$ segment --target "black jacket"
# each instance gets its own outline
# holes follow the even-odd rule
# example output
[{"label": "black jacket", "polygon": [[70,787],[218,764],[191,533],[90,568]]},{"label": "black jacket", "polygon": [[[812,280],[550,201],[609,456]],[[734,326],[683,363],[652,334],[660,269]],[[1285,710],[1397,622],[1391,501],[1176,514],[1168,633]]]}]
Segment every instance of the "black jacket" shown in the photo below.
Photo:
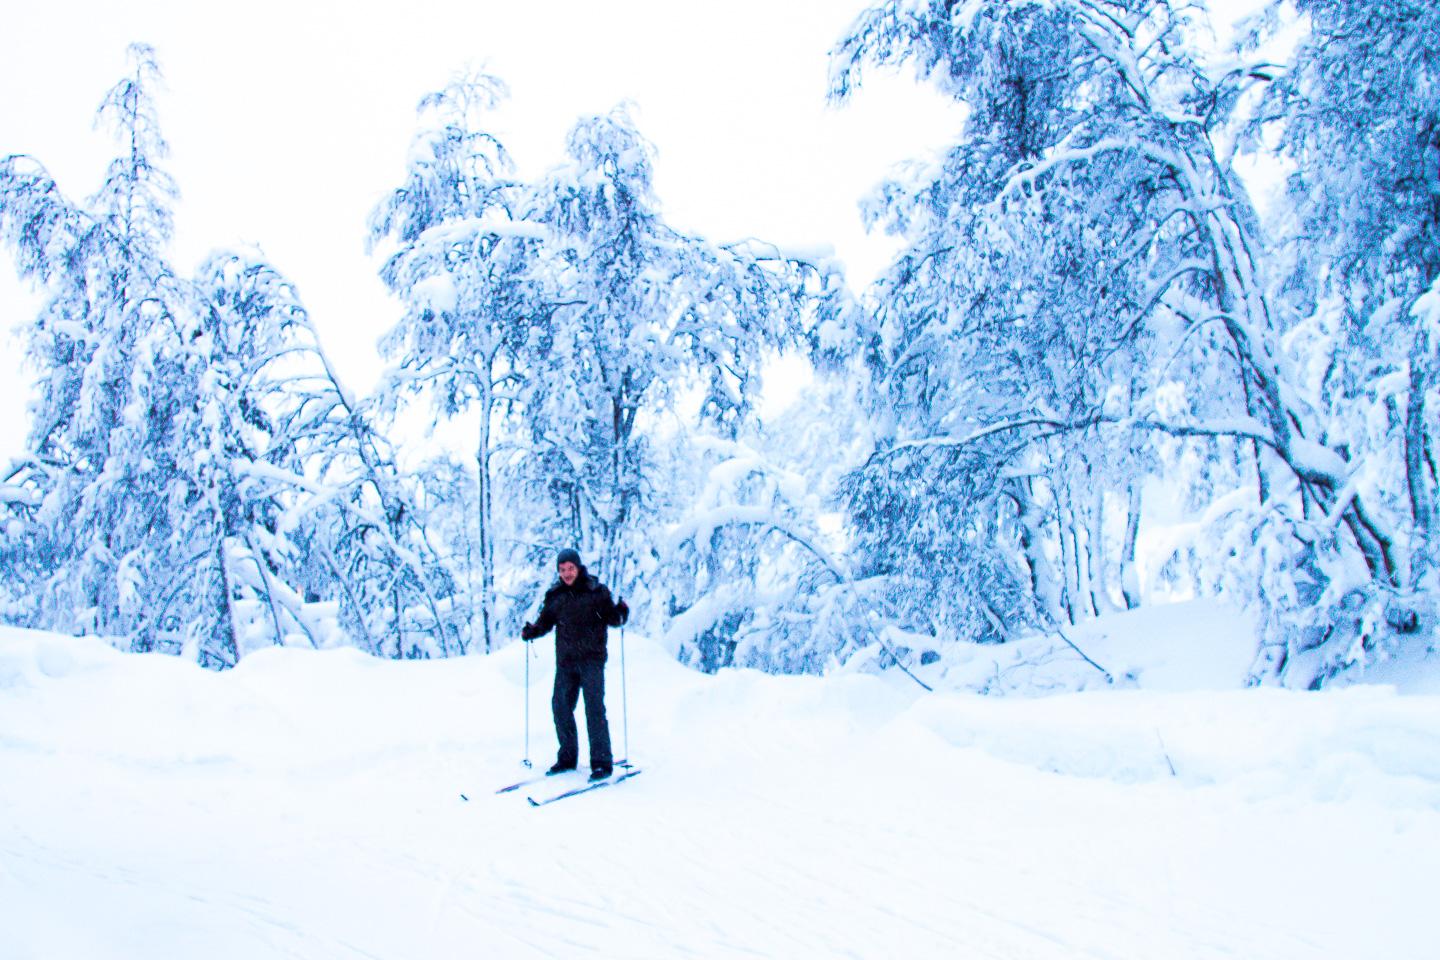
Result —
[{"label": "black jacket", "polygon": [[622,617],[607,588],[582,567],[575,581],[570,587],[558,580],[546,593],[540,614],[528,633],[531,638],[541,636],[553,628],[556,632],[557,662],[564,663],[591,661],[606,662],[607,626],[621,626]]}]

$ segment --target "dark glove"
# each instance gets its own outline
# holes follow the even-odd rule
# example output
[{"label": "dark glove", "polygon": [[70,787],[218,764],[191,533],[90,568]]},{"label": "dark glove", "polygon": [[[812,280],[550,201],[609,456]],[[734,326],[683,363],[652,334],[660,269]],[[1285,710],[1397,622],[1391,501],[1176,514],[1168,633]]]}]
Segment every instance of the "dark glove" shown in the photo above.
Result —
[{"label": "dark glove", "polygon": [[626,603],[623,599],[616,604],[616,611],[618,620],[620,625],[624,625],[628,620],[630,611]]},{"label": "dark glove", "polygon": [[526,622],[522,627],[520,634],[523,641],[528,642],[532,641],[538,636],[538,632],[534,624]]}]

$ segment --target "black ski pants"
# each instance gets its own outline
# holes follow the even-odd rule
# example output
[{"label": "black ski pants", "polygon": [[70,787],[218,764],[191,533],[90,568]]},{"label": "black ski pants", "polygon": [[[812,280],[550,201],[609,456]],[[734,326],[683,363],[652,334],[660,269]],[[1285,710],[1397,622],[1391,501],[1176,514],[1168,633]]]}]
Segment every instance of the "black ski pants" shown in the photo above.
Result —
[{"label": "black ski pants", "polygon": [[578,732],[575,717],[577,703],[582,692],[584,696],[591,769],[610,770],[613,764],[612,752],[604,701],[604,662],[599,659],[557,664],[552,703],[552,709],[559,746],[557,761],[561,766],[578,766]]}]

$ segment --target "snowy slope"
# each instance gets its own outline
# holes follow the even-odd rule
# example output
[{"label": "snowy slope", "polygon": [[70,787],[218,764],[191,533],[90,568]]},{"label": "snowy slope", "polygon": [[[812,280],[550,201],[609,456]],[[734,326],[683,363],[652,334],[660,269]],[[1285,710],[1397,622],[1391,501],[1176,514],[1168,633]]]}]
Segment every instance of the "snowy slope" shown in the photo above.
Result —
[{"label": "snowy slope", "polygon": [[[1434,864],[1440,863],[1440,698],[1372,687],[1331,692],[1106,690],[1035,699],[923,694],[903,676],[772,677],[738,670],[710,678],[684,669],[639,637],[627,638],[631,746],[646,772],[623,785],[541,809],[488,791],[521,775],[524,646],[488,658],[416,663],[379,662],[348,651],[272,650],[216,675],[168,658],[119,655],[96,642],[0,630],[0,955],[7,960],[178,958],[777,957],[1190,958],[1433,957]],[[551,754],[545,648],[531,665],[532,756],[540,766]],[[617,663],[611,663],[612,732],[623,743]]]}]

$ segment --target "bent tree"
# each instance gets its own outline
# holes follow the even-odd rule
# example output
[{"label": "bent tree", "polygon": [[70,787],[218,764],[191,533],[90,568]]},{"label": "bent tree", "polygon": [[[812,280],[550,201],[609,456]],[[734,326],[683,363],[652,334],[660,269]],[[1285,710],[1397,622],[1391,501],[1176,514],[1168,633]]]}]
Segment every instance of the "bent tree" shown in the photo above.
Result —
[{"label": "bent tree", "polygon": [[[909,508],[899,489],[924,477],[952,492],[957,516],[932,521],[930,543],[946,543],[943,529],[957,530],[981,592],[1011,598],[1007,608],[982,613],[997,633],[1008,616],[1070,614],[1122,525],[1122,552],[1132,549],[1135,512],[1147,474],[1183,482],[1214,522],[1199,562],[1210,581],[1242,586],[1270,612],[1255,676],[1320,681],[1385,641],[1398,642],[1416,621],[1402,575],[1409,553],[1390,503],[1356,482],[1354,452],[1325,429],[1304,371],[1333,359],[1292,336],[1300,320],[1276,281],[1256,215],[1232,161],[1239,105],[1251,86],[1274,78],[1268,64],[1240,62],[1217,68],[1199,55],[1203,9],[1167,0],[931,3],[883,3],[863,13],[835,51],[833,95],[841,100],[856,88],[866,63],[905,62],[972,109],[963,137],[939,162],[881,190],[875,215],[904,236],[908,247],[875,289],[868,343],[877,401],[896,411],[894,428],[856,479],[851,511],[865,545],[878,554],[880,523]],[[913,580],[928,558],[917,543],[893,573]]]}]

